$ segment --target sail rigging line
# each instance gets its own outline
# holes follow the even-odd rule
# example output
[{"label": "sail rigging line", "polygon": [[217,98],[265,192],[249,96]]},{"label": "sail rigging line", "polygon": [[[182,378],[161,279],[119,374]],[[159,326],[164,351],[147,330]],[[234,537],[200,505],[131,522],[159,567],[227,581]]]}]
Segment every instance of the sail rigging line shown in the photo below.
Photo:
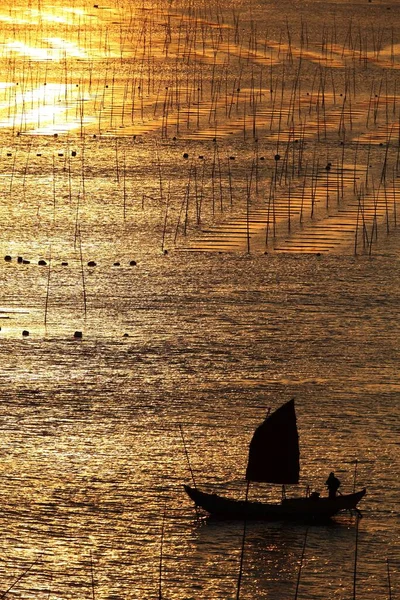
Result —
[{"label": "sail rigging line", "polygon": [[[192,479],[194,488],[197,489],[196,483],[193,470],[190,461],[189,455],[185,441],[182,425],[178,424],[180,430],[182,442],[189,469]],[[196,504],[195,508],[197,519],[200,519],[200,513],[199,508]]]},{"label": "sail rigging line", "polygon": [[355,493],[356,487],[357,471],[358,463],[358,459],[357,459],[353,462],[355,462],[354,474],[353,485],[353,493]]},{"label": "sail rigging line", "polygon": [[195,489],[197,489],[196,483],[193,470],[191,465],[189,456],[183,432],[182,424],[178,424],[180,431],[184,450],[188,465],[190,473],[192,478],[193,484]]}]

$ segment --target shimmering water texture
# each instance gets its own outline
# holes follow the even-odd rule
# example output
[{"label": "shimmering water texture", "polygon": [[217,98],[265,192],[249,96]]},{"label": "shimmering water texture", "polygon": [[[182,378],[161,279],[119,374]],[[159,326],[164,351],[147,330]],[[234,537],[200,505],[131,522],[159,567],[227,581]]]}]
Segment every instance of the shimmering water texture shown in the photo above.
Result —
[{"label": "shimmering water texture", "polygon": [[[360,526],[350,514],[324,526],[254,523],[246,527],[240,599],[291,599],[308,600],[393,599],[400,594],[399,567],[399,264],[398,213],[400,153],[400,4],[393,2],[264,0],[258,3],[185,1],[96,4],[33,1],[0,3],[0,219],[1,486],[2,550],[0,557],[0,597],[40,600],[190,600],[236,600],[244,523],[215,523],[198,517],[181,484],[191,482],[188,457],[198,486],[243,499],[247,448],[253,432],[267,412],[295,396],[301,445],[301,483],[287,494],[304,494],[307,486],[324,492],[324,481],[332,469],[341,477],[343,493],[367,486]],[[253,484],[249,497],[278,501],[282,490]]]}]

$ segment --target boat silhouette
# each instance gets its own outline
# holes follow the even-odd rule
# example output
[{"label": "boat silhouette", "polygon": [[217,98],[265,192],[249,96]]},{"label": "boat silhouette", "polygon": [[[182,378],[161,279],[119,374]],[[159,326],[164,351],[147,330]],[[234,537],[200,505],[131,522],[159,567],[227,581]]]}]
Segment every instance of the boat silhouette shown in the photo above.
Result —
[{"label": "boat silhouette", "polygon": [[350,494],[340,494],[333,497],[322,497],[316,493],[304,497],[282,498],[281,503],[268,503],[248,501],[249,482],[257,482],[286,485],[287,484],[299,484],[300,464],[299,437],[297,427],[294,399],[292,399],[267,416],[263,423],[256,429],[250,444],[246,476],[247,484],[246,499],[238,500],[221,496],[217,494],[204,492],[195,487],[184,485],[185,491],[195,504],[210,515],[219,519],[274,520],[326,520],[343,511],[354,510],[358,511],[357,506],[366,493],[365,488]]}]

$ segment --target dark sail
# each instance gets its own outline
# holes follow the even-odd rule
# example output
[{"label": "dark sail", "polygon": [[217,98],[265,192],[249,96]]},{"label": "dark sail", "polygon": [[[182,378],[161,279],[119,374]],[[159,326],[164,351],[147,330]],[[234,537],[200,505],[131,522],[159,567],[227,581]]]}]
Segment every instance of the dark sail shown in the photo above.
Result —
[{"label": "dark sail", "polygon": [[250,443],[248,463],[246,473],[246,480],[250,481],[283,484],[298,484],[300,467],[299,460],[299,445],[294,404],[294,398],[269,415],[265,420],[256,430]]}]

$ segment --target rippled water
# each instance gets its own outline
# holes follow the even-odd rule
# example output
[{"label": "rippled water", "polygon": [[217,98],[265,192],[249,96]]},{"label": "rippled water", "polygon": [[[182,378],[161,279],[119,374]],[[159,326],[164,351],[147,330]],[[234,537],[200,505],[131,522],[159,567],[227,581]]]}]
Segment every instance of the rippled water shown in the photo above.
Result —
[{"label": "rippled water", "polygon": [[[63,322],[45,336],[35,322],[44,308],[38,266],[2,265],[2,278],[23,280],[17,306],[28,309],[29,314],[10,313],[2,328],[2,442],[3,588],[39,556],[38,562],[16,587],[16,597],[52,598],[91,597],[90,553],[92,553],[97,598],[157,598],[159,555],[163,514],[166,509],[163,570],[164,597],[189,598],[227,598],[235,595],[242,531],[242,524],[198,523],[191,502],[183,496],[182,483],[191,481],[178,425],[181,424],[197,482],[239,497],[244,494],[243,477],[251,432],[263,418],[267,406],[275,407],[292,396],[296,397],[301,444],[301,491],[308,485],[321,490],[327,473],[334,468],[348,491],[353,488],[353,461],[358,459],[357,486],[368,486],[359,533],[359,594],[364,598],[386,597],[386,557],[393,569],[392,584],[396,585],[399,555],[397,543],[398,511],[398,327],[399,311],[398,260],[394,254],[369,259],[345,257],[262,257],[206,255],[187,256],[172,255],[138,263],[135,268],[95,268],[89,279],[86,329],[82,340],[74,340],[70,311],[55,312]],[[305,527],[282,524],[250,524],[247,534],[242,598],[293,596]],[[351,596],[356,522],[348,517],[335,526],[310,528],[300,589],[303,598],[343,598]],[[29,326],[33,334],[20,340],[15,328]],[[271,492],[254,488],[252,494],[266,496]],[[57,294],[69,294],[66,282]]]},{"label": "rippled water", "polygon": [[[243,523],[217,523],[199,518],[181,485],[191,481],[184,441],[197,485],[239,498],[245,496],[244,476],[249,440],[267,411],[295,396],[301,447],[301,483],[288,494],[304,493],[308,485],[323,492],[327,474],[334,469],[345,491],[352,491],[357,460],[356,487],[367,487],[358,533],[357,599],[395,598],[399,590],[399,311],[399,245],[397,224],[398,136],[384,138],[396,119],[397,30],[387,28],[382,5],[363,8],[360,3],[334,2],[328,16],[324,3],[318,1],[296,13],[288,3],[256,5],[252,16],[239,5],[244,33],[240,35],[233,6],[177,6],[13,4],[0,9],[2,54],[0,179],[2,232],[0,242],[1,485],[2,549],[0,560],[0,588],[9,598],[141,600],[156,598],[210,600],[236,598],[243,530]],[[345,227],[359,217],[362,192],[376,200],[374,230],[368,221],[364,233],[375,242],[355,255],[353,236],[318,252],[264,253],[264,230],[235,252],[182,252],[182,245],[199,246],[200,230],[246,213],[246,197],[252,189],[254,206],[262,206],[275,170],[276,139],[265,134],[258,150],[266,154],[262,169],[255,175],[255,140],[224,120],[215,146],[213,68],[233,86],[240,72],[248,86],[260,63],[278,79],[287,68],[287,83],[296,75],[288,34],[298,46],[301,31],[315,42],[304,73],[304,93],[320,69],[318,39],[346,45],[346,31],[331,23],[342,23],[350,11],[360,20],[352,41],[359,39],[369,68],[357,70],[357,122],[343,151],[335,129],[324,137],[318,128],[303,150],[309,161],[346,155],[341,168],[351,175],[341,209]],[[305,600],[353,598],[356,521],[347,514],[329,525],[310,527],[281,523],[250,523],[247,528],[240,599],[294,598],[303,546],[306,540],[298,597]],[[163,76],[192,89],[202,68],[204,91],[201,127],[194,127],[197,109],[187,108],[176,140],[177,122],[167,127]],[[368,106],[361,97],[374,81],[386,86],[386,113],[373,102],[375,143],[365,141],[363,127]],[[174,47],[178,30],[186,34],[186,52],[195,28],[204,52],[191,62]],[[213,63],[213,46],[231,30],[229,53],[239,59],[223,72],[223,61]],[[358,60],[353,57],[328,73],[339,91]],[[280,490],[253,484],[250,497],[280,500]],[[253,59],[241,57],[247,43],[254,43],[257,28],[259,46]],[[355,151],[360,163],[371,162],[370,182],[354,163]],[[303,230],[288,231],[286,219],[277,234],[280,241]],[[261,43],[268,37],[272,49],[266,62]],[[308,214],[302,225],[307,236],[315,223]],[[146,94],[137,91],[138,81],[149,83]],[[259,186],[258,197],[249,180],[254,176]],[[370,21],[379,17],[379,37]],[[321,205],[334,192],[327,186]],[[164,43],[168,44],[171,62],[166,61]],[[387,160],[387,181],[380,170]],[[380,187],[387,201],[377,201]],[[27,94],[23,103],[16,84]],[[225,251],[234,237],[224,238]]]}]

